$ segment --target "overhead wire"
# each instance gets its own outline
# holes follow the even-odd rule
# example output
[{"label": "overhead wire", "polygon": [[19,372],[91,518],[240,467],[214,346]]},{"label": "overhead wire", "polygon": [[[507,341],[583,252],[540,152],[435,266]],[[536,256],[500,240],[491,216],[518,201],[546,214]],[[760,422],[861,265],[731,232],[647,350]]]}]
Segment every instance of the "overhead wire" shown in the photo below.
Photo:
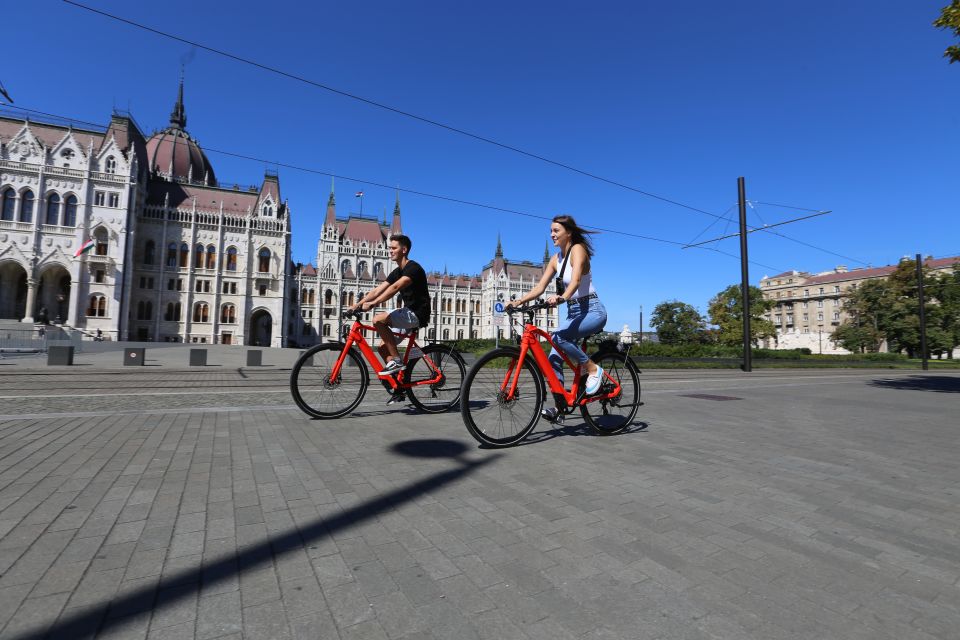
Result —
[{"label": "overhead wire", "polygon": [[149,26],[73,0],[61,0],[66,4],[148,32],[210,52],[244,64],[354,100],[461,135],[553,165],[575,173],[698,213],[719,219],[723,217],[709,211],[614,180],[509,144],[505,143],[423,116],[313,80],[275,67]]},{"label": "overhead wire", "polygon": [[[205,146],[203,151],[267,165],[272,165],[311,174],[349,181],[364,185],[378,187],[418,196],[530,218],[551,221],[552,217],[469,200],[401,187],[365,178],[359,178],[273,160],[269,160],[235,152]],[[682,247],[686,243],[611,228],[587,225],[592,230]],[[69,122],[93,126],[103,129],[100,124],[35,109],[20,106],[16,110],[59,119]],[[739,259],[738,255],[708,247],[702,248],[732,258]],[[779,268],[751,260],[750,263],[764,268],[778,270]]]}]

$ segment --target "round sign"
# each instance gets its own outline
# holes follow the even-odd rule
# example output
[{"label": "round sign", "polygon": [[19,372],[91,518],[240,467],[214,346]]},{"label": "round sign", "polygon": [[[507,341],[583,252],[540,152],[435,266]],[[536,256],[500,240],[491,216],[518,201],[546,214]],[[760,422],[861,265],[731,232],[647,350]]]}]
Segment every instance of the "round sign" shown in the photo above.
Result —
[{"label": "round sign", "polygon": [[498,314],[502,314],[504,311],[504,305],[503,303],[498,301],[494,305],[494,312]]}]

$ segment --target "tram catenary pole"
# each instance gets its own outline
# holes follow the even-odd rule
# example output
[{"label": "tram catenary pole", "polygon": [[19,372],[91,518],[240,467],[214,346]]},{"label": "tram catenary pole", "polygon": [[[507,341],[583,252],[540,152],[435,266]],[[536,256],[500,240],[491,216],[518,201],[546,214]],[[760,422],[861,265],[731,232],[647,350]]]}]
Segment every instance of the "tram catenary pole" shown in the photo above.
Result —
[{"label": "tram catenary pole", "polygon": [[923,263],[921,253],[916,254],[916,264],[919,300],[919,312],[920,332],[921,346],[922,370],[928,370],[928,362],[925,315],[925,301],[923,277]]},{"label": "tram catenary pole", "polygon": [[738,177],[739,226],[741,269],[743,340],[743,361],[742,370],[746,372],[752,371],[752,365],[750,313],[749,275],[748,262],[746,210],[745,181],[743,177]]}]

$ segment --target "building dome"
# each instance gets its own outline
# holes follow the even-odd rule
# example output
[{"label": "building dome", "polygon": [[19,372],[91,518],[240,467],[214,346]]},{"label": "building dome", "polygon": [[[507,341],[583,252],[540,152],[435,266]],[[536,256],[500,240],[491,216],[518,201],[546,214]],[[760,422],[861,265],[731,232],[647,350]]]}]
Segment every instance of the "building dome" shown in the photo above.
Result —
[{"label": "building dome", "polygon": [[185,129],[186,117],[183,102],[183,84],[181,79],[178,98],[170,117],[170,125],[162,131],[153,135],[146,143],[147,155],[150,171],[172,179],[183,180],[215,186],[216,180],[213,168],[197,141],[193,139]]}]

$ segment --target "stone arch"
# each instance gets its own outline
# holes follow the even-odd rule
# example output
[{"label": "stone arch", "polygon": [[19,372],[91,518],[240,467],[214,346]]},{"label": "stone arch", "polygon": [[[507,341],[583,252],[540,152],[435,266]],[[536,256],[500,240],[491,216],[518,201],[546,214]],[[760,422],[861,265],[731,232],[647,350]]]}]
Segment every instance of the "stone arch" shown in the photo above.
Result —
[{"label": "stone arch", "polygon": [[33,317],[42,322],[44,317],[50,322],[62,324],[67,321],[71,300],[72,279],[67,268],[59,263],[55,262],[44,266],[37,281],[37,290]]},{"label": "stone arch", "polygon": [[253,346],[271,346],[273,318],[270,312],[264,308],[258,308],[251,313],[249,323],[247,334],[247,343]]},{"label": "stone arch", "polygon": [[15,319],[19,321],[26,316],[27,288],[27,269],[18,262],[13,260],[0,261],[0,319]]}]

